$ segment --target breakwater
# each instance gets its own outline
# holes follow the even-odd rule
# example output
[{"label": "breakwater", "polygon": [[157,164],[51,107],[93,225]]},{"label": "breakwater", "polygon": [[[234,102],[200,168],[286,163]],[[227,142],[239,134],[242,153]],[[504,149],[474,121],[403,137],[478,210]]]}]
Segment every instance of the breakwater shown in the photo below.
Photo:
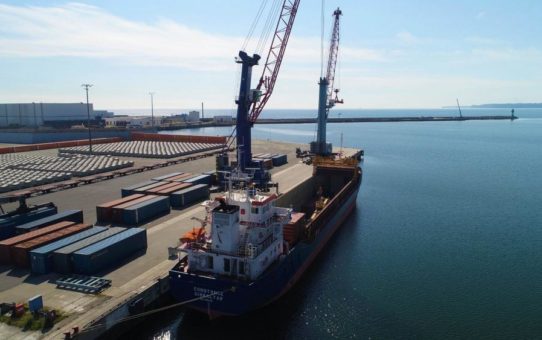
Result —
[{"label": "breakwater", "polygon": [[[464,117],[456,116],[422,116],[418,117],[414,116],[410,117],[360,117],[338,118],[328,118],[328,123],[347,123],[362,122],[366,123],[377,122],[418,122],[453,121],[485,120],[514,120],[519,117],[508,115],[491,115],[489,116],[462,116]],[[286,119],[259,119],[255,124],[293,124],[312,123],[316,123],[316,118],[288,118]]]}]

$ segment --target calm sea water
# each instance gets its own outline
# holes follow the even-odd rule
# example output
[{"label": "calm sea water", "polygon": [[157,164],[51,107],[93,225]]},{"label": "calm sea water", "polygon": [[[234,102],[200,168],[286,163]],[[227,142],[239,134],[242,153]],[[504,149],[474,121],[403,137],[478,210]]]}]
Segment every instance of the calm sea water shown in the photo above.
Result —
[{"label": "calm sea water", "polygon": [[[419,339],[527,339],[542,338],[542,110],[515,110],[521,118],[515,121],[496,121],[328,124],[328,139],[338,146],[342,133],[345,146],[365,148],[364,177],[355,211],[302,280],[287,296],[269,307],[242,318],[207,321],[205,316],[182,310],[171,311],[152,318],[126,336],[148,339],[254,338],[322,339],[326,338]],[[315,127],[311,124],[301,125],[258,125],[253,129],[255,138],[306,143],[313,139]],[[453,110],[378,110],[369,114],[376,116],[450,114]],[[178,133],[228,134],[229,128],[209,128],[198,130],[183,130]],[[465,110],[464,114],[507,114],[509,110]],[[306,112],[297,112],[297,116],[307,116]],[[343,116],[359,114],[346,111]]]}]

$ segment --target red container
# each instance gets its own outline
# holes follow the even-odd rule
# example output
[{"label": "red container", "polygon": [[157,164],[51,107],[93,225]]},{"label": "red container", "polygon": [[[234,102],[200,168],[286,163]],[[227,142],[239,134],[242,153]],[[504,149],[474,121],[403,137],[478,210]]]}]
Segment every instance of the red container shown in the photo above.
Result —
[{"label": "red container", "polygon": [[150,194],[155,194],[162,191],[163,190],[165,190],[171,187],[173,187],[178,185],[181,183],[175,182],[172,182],[168,183],[164,183],[163,185],[151,188],[149,190],[145,191]]},{"label": "red container", "polygon": [[155,194],[168,196],[174,192],[182,190],[191,186],[193,184],[189,183],[174,183],[177,185],[166,188],[157,192]]},{"label": "red container", "polygon": [[23,234],[1,241],[0,242],[0,263],[5,264],[11,264],[11,254],[10,249],[14,246],[20,243],[26,242],[39,237],[56,231],[62,229],[66,228],[75,224],[75,222],[68,221],[64,221],[42,228]]},{"label": "red container", "polygon": [[297,212],[292,214],[290,222],[283,227],[283,236],[284,240],[288,242],[290,246],[294,245],[298,240],[302,232],[303,223],[302,222],[305,215],[306,214]]},{"label": "red container", "polygon": [[172,177],[166,179],[165,181],[172,182],[176,182],[188,179],[189,178],[194,176],[193,174],[189,173],[186,173]]},{"label": "red container", "polygon": [[154,198],[159,197],[156,195],[146,195],[142,197],[113,207],[112,210],[112,221],[116,223],[122,223],[123,219],[123,210],[128,207],[151,199]]},{"label": "red container", "polygon": [[112,220],[112,211],[113,207],[135,200],[144,196],[144,194],[135,194],[119,199],[101,204],[96,207],[97,221],[102,222],[107,222]]},{"label": "red container", "polygon": [[77,224],[50,233],[16,245],[10,248],[11,258],[14,264],[18,267],[28,268],[30,264],[30,259],[29,255],[30,251],[34,249],[63,238],[91,228],[93,226],[89,224]]}]

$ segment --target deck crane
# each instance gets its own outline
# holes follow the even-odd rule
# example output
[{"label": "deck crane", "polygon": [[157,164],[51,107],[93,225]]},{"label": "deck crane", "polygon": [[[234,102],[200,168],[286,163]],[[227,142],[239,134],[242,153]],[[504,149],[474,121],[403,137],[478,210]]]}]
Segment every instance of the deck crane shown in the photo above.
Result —
[{"label": "deck crane", "polygon": [[262,56],[255,54],[251,56],[244,51],[240,51],[236,62],[241,64],[241,78],[238,98],[236,100],[237,107],[236,124],[235,129],[227,143],[228,148],[233,142],[234,132],[238,150],[238,164],[242,171],[251,166],[252,161],[251,142],[251,128],[264,108],[272,93],[276,82],[299,5],[300,0],[284,0],[282,5],[269,50],[268,51],[262,74],[255,89],[251,89],[252,67],[259,64],[258,63]]},{"label": "deck crane", "polygon": [[334,88],[335,82],[335,74],[339,48],[340,34],[340,16],[343,14],[339,7],[333,13],[334,20],[332,30],[327,67],[326,76],[319,79],[319,95],[317,140],[310,143],[310,150],[312,154],[323,156],[328,156],[332,154],[332,144],[326,142],[326,126],[329,110],[337,104],[341,104],[344,102],[338,98],[339,89]]}]

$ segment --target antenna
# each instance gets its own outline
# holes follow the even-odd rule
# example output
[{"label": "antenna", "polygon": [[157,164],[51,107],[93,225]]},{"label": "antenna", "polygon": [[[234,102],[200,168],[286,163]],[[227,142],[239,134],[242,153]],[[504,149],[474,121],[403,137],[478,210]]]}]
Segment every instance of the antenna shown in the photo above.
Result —
[{"label": "antenna", "polygon": [[459,110],[459,114],[460,118],[463,118],[461,109],[458,99],[456,98],[457,105]]}]

